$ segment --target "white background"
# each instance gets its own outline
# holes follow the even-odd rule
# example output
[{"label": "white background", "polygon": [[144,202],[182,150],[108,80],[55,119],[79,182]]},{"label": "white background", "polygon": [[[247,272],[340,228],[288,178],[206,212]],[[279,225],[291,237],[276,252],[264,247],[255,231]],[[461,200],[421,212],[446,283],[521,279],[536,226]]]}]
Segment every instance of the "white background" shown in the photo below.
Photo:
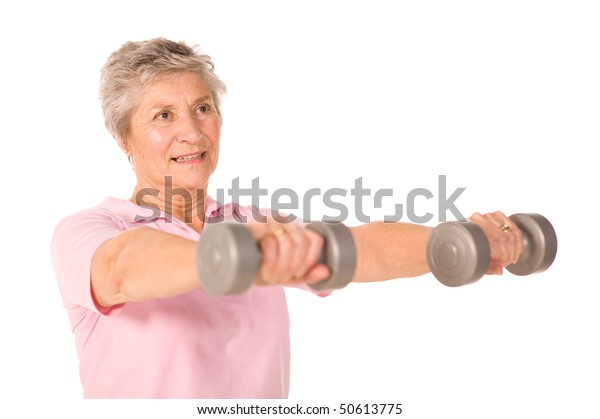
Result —
[{"label": "white background", "polygon": [[[354,285],[323,300],[299,291],[288,292],[292,324],[292,371],[290,403],[334,406],[338,403],[403,403],[405,418],[598,418],[597,398],[600,391],[598,275],[597,268],[598,152],[600,99],[600,13],[594,2],[576,1],[251,2],[147,1],[133,2],[11,2],[1,8],[0,103],[2,150],[2,280],[0,376],[2,407],[14,417],[46,416],[71,417],[194,417],[196,402],[82,402],[74,342],[48,255],[52,231],[59,218],[99,202],[104,196],[128,197],[134,185],[133,172],[114,141],[104,129],[97,97],[99,70],[108,55],[126,41],[160,36],[199,44],[215,60],[217,73],[227,83],[221,161],[210,187],[226,189],[237,175],[246,186],[257,175],[264,188],[290,187],[300,194],[313,187],[350,189],[359,176],[370,189],[394,188],[395,195],[375,217],[391,213],[413,187],[428,188],[437,195],[437,175],[447,175],[448,189],[467,188],[456,204],[467,217],[474,211],[539,212],[551,219],[559,238],[559,253],[550,271],[528,277],[487,277],[468,287],[452,289],[439,284],[431,275],[376,284]],[[417,212],[433,212],[439,218],[434,201],[421,200]],[[313,219],[332,212],[315,204]]]}]

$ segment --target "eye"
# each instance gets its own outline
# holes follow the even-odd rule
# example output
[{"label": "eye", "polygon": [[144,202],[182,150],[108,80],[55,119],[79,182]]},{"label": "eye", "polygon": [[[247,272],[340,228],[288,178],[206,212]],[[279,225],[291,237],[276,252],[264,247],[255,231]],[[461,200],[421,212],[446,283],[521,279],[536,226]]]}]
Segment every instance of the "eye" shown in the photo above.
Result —
[{"label": "eye", "polygon": [[155,119],[164,120],[165,120],[169,119],[170,115],[171,114],[167,111],[162,111],[157,114],[156,113]]},{"label": "eye", "polygon": [[210,113],[212,109],[210,105],[206,103],[202,103],[198,108],[198,112],[199,112],[202,114],[208,114]]}]

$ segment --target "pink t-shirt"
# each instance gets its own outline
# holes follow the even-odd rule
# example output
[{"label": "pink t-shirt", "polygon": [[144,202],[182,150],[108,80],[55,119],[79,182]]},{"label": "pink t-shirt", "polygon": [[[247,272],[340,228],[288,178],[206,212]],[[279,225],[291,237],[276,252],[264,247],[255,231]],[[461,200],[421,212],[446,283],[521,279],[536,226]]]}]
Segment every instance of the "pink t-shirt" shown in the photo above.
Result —
[{"label": "pink t-shirt", "polygon": [[[64,218],[56,227],[52,243],[51,254],[59,286],[75,338],[80,364],[80,374],[85,398],[284,398],[288,397],[290,364],[289,319],[284,290],[281,286],[253,287],[241,295],[221,297],[214,297],[199,289],[170,298],[128,303],[103,311],[96,306],[91,294],[90,273],[92,256],[101,243],[130,228],[146,226],[198,241],[199,234],[180,221],[148,208],[142,208],[127,200],[108,198],[99,205]],[[223,207],[210,198],[206,206],[206,216],[231,218],[239,215],[250,216],[251,209],[229,205]],[[149,219],[136,222],[140,215]]]}]

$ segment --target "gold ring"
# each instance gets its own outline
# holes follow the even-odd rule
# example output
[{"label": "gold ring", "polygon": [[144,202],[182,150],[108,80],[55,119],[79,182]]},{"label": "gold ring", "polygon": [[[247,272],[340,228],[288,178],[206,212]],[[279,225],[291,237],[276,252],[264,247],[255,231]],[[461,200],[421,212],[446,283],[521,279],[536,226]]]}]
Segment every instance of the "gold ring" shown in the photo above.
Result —
[{"label": "gold ring", "polygon": [[504,233],[508,233],[512,231],[511,227],[507,224],[504,224],[499,227]]},{"label": "gold ring", "polygon": [[259,241],[261,241],[265,240],[269,238],[276,238],[286,233],[286,231],[285,229],[281,227],[273,231],[265,233],[260,239]]}]

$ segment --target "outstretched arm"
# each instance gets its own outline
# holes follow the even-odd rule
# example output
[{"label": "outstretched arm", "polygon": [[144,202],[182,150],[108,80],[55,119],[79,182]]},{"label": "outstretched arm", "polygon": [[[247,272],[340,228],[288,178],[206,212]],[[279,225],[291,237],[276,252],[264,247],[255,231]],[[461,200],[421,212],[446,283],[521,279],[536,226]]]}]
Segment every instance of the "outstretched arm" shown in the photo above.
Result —
[{"label": "outstretched arm", "polygon": [[[427,226],[404,223],[391,223],[375,222],[351,228],[357,250],[357,267],[353,281],[358,282],[372,282],[404,277],[414,277],[430,272],[426,257],[427,240],[433,228]],[[523,251],[523,238],[522,233],[512,220],[500,211],[485,214],[475,213],[471,216],[470,221],[478,225],[487,237],[490,247],[490,264],[486,273],[500,275],[505,267],[516,262]],[[504,224],[511,226],[511,234],[506,234],[498,227]]]},{"label": "outstretched arm", "polygon": [[358,282],[372,282],[404,277],[412,277],[421,275],[429,272],[426,256],[426,243],[432,228],[427,226],[405,223],[394,223],[375,222],[351,228],[357,250],[357,266],[353,281]]},{"label": "outstretched arm", "polygon": [[[95,252],[92,260],[91,279],[93,296],[97,304],[102,307],[108,307],[132,301],[142,301],[157,298],[166,298],[190,291],[202,286],[202,280],[199,276],[196,266],[196,254],[197,242],[172,234],[146,227],[141,227],[125,231],[106,241]],[[262,262],[256,281],[259,285],[288,284],[292,282],[317,282],[327,277],[329,273],[327,266],[316,263],[323,245],[323,239],[315,232],[289,224],[281,224],[269,216],[267,222],[250,221],[246,226],[262,248]],[[268,234],[282,228],[288,233],[278,237]]]},{"label": "outstretched arm", "polygon": [[93,294],[97,304],[104,308],[132,301],[141,301],[155,298],[168,297],[189,291],[200,286],[195,263],[196,243],[191,240],[150,228],[142,227],[128,230],[105,242],[97,249],[92,260],[91,279]]}]

